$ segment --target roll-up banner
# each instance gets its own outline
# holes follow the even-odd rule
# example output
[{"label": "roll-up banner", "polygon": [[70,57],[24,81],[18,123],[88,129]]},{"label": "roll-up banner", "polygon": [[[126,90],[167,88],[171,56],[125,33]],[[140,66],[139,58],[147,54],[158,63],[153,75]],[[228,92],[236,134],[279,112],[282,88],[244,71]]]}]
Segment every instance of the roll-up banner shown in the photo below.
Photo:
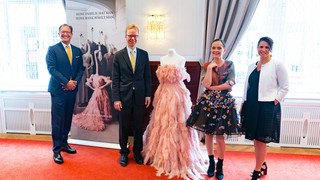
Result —
[{"label": "roll-up banner", "polygon": [[70,143],[88,145],[118,148],[119,136],[119,127],[117,111],[114,110],[113,106],[111,90],[112,90],[112,70],[114,54],[120,49],[126,46],[125,36],[126,20],[126,7],[125,0],[65,0],[66,5],[67,23],[73,27],[73,33],[72,44],[81,48],[83,55],[83,62],[85,69],[81,83],[80,82],[72,123]]}]

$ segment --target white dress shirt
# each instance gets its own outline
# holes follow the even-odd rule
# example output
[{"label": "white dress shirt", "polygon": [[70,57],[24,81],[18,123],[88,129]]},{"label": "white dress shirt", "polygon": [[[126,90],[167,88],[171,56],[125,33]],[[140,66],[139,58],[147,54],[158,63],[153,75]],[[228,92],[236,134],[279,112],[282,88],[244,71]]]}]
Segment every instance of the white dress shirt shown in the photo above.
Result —
[{"label": "white dress shirt", "polygon": [[[280,103],[284,97],[288,92],[289,91],[289,87],[288,74],[286,69],[283,65],[283,64],[273,59],[267,63],[262,65],[261,67],[259,80],[258,93],[258,101],[262,102],[278,100]],[[247,75],[244,87],[244,92],[242,102],[246,101],[247,92],[248,88],[248,79],[250,75],[257,67],[257,63],[252,63],[248,68]]]}]

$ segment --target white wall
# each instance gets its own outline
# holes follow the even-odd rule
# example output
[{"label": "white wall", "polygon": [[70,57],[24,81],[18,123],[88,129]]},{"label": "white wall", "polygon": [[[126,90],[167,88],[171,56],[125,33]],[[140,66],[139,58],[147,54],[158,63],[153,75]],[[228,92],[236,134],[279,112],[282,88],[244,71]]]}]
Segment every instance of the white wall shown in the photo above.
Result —
[{"label": "white wall", "polygon": [[113,43],[118,50],[121,50],[126,44],[125,37],[125,33],[124,33],[126,26],[126,0],[116,0],[116,5],[115,9],[116,9],[115,13],[116,17],[116,31],[110,37],[110,43]]},{"label": "white wall", "polygon": [[[204,23],[204,0],[132,0],[126,0],[127,16],[127,24],[135,23],[140,27],[140,35],[137,46],[148,51],[151,61],[158,61],[160,57],[166,54],[169,48],[175,48],[178,53],[183,56],[189,61],[199,61],[201,57]],[[147,39],[147,16],[153,14],[163,14],[165,17],[165,38],[162,40]]]}]

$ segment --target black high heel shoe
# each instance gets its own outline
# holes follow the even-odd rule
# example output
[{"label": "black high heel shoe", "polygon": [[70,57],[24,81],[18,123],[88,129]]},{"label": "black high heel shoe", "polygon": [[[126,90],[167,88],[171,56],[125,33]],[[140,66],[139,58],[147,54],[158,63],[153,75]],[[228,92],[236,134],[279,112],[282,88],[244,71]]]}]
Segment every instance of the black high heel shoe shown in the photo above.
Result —
[{"label": "black high heel shoe", "polygon": [[259,171],[255,171],[255,169],[252,175],[252,179],[250,180],[260,180],[261,174],[261,172]]},{"label": "black high heel shoe", "polygon": [[223,160],[222,160],[218,158],[218,160],[216,170],[216,177],[218,180],[222,180],[224,176],[222,168],[223,166]]},{"label": "black high heel shoe", "polygon": [[265,161],[263,164],[265,167],[266,168],[261,168],[261,174],[266,175],[267,175],[267,165]]}]

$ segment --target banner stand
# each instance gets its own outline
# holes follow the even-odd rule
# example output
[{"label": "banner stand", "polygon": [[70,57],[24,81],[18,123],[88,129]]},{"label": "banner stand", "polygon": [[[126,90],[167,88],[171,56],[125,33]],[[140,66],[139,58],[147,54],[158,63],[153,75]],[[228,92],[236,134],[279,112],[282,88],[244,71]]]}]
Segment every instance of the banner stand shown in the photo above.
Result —
[{"label": "banner stand", "polygon": [[110,143],[102,142],[92,141],[76,139],[69,138],[68,141],[68,143],[73,144],[79,145],[83,145],[97,147],[107,148],[116,149],[120,149],[120,145],[115,143]]}]

